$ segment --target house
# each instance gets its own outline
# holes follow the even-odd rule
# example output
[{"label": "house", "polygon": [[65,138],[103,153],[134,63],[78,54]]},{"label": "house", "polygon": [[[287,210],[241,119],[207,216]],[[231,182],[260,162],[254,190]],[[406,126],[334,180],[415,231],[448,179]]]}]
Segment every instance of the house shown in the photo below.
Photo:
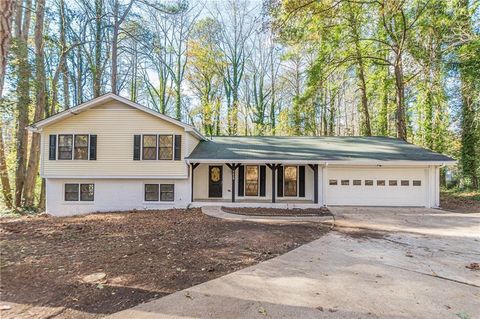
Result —
[{"label": "house", "polygon": [[46,181],[46,211],[53,215],[70,215],[101,211],[112,211],[142,209],[184,208],[188,206],[217,205],[300,207],[314,207],[330,205],[405,206],[439,207],[439,167],[456,163],[451,158],[393,138],[375,137],[205,137],[193,127],[113,94],[107,94],[33,124],[27,129],[41,134],[41,155],[40,174]]}]

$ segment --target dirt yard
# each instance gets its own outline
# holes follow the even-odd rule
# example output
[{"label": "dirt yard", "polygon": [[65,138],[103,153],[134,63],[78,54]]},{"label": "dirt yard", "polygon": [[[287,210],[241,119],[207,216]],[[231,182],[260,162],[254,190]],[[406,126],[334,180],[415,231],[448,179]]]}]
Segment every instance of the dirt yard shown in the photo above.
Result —
[{"label": "dirt yard", "polygon": [[446,191],[442,191],[440,196],[441,202],[441,208],[445,210],[461,213],[480,213],[480,192],[460,192]]},{"label": "dirt yard", "polygon": [[[309,224],[283,225],[270,225],[241,222],[228,222],[203,215],[199,209],[187,210],[97,214],[80,217],[55,218],[44,216],[0,219],[1,261],[1,289],[0,318],[97,318],[176,291],[204,282],[284,253],[305,243],[320,237],[328,231],[326,227]],[[107,273],[103,282],[84,283],[82,277],[99,272]]]}]

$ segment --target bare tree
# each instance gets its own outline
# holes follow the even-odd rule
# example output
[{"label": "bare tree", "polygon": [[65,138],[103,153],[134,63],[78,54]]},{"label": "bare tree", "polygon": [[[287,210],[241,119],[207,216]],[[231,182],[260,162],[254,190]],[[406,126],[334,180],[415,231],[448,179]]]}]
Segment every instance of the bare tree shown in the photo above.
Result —
[{"label": "bare tree", "polygon": [[[43,33],[44,25],[45,0],[36,0],[35,30],[34,34],[35,38],[35,55],[36,59],[35,63],[36,73],[35,89],[36,95],[34,122],[41,120],[43,117],[46,105],[46,81],[45,72],[44,49]],[[40,138],[39,133],[33,133],[31,141],[30,153],[24,188],[24,198],[26,207],[32,207],[34,203],[34,193],[39,164],[40,148]]]}]

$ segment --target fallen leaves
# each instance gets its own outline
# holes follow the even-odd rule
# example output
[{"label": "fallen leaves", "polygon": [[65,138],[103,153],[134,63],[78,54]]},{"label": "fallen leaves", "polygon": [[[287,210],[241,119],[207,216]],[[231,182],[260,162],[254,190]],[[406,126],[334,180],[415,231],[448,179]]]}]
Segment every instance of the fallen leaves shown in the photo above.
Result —
[{"label": "fallen leaves", "polygon": [[480,270],[480,264],[475,262],[473,263],[468,264],[470,265],[464,266],[468,269],[473,270],[471,271],[476,271]]}]

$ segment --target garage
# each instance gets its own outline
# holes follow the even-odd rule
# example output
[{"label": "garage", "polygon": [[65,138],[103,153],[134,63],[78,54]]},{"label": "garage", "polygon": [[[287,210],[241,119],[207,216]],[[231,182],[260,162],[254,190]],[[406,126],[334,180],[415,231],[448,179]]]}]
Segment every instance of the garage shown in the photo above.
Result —
[{"label": "garage", "polygon": [[380,167],[370,168],[349,167],[335,168],[329,167],[326,172],[326,205],[333,205],[379,206],[428,206],[427,182],[428,169],[424,168],[384,168]]}]

